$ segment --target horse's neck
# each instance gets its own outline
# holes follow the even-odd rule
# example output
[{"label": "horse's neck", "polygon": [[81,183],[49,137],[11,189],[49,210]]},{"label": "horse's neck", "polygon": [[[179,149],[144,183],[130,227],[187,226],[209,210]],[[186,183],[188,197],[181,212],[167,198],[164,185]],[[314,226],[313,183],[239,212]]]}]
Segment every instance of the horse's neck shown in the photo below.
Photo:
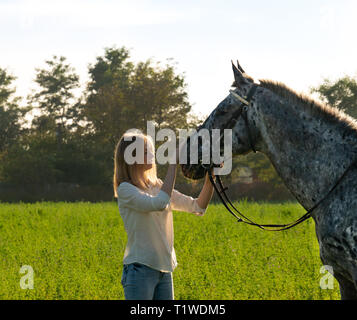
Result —
[{"label": "horse's neck", "polygon": [[266,154],[271,161],[277,172],[288,188],[305,209],[311,208],[315,203],[324,197],[350,164],[353,156],[348,150],[349,149],[342,137],[343,132],[333,124],[311,115],[299,106],[282,105],[280,99],[272,97],[269,101],[263,99],[259,107],[259,123],[262,140],[262,147],[260,151]]}]

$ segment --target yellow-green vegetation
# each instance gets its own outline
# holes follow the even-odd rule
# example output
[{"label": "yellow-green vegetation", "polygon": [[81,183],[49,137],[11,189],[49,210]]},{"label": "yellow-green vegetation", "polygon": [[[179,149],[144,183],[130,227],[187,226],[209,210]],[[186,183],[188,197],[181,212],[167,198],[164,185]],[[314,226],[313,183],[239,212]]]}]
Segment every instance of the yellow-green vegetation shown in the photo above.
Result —
[{"label": "yellow-green vegetation", "polygon": [[[123,299],[123,290],[121,285],[122,261],[126,240],[126,236],[116,203],[55,203],[43,202],[32,204],[0,204],[0,299]],[[321,263],[312,219],[290,230],[281,232],[268,232],[236,222],[232,216],[224,210],[224,206],[211,204],[205,216],[199,217],[189,213],[174,212],[175,246],[179,265],[174,273],[175,299],[340,299],[338,284],[334,279],[334,288],[322,290],[320,286],[320,279],[325,275],[320,273]],[[241,201],[236,204],[244,213],[248,213],[251,218],[263,223],[283,223],[293,221],[305,212],[298,203],[269,204]],[[19,274],[22,265],[30,265],[34,271],[34,289],[20,289],[20,278],[27,274]]]}]

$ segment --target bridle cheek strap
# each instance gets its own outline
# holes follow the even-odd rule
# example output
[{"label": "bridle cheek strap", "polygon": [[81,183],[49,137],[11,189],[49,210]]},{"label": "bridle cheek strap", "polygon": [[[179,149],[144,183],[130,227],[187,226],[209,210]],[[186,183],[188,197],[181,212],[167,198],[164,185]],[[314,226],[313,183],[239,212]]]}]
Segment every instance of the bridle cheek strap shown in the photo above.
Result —
[{"label": "bridle cheek strap", "polygon": [[[258,86],[257,84],[253,84],[252,88],[248,91],[247,97],[244,98],[240,96],[232,90],[230,90],[230,92],[234,98],[241,102],[241,111],[239,115],[243,117],[247,130],[249,142],[251,148],[256,154],[256,150],[252,142],[252,137],[247,117],[247,109],[244,109],[244,106],[250,106],[250,104],[251,100],[255,93]],[[233,119],[236,120],[235,122],[239,119],[237,118]]]}]

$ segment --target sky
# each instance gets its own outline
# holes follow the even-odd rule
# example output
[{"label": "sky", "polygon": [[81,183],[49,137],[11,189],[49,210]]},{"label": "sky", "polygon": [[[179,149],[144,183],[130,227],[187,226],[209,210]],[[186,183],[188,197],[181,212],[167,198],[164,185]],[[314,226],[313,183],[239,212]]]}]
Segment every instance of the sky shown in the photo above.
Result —
[{"label": "sky", "polygon": [[255,79],[270,79],[282,82],[295,90],[308,94],[310,87],[319,85],[325,77],[334,80],[346,75],[357,76],[357,43],[356,39],[357,23],[357,0],[258,0],[252,1],[244,0],[193,0],[189,1],[145,0],[0,0],[0,67],[5,68],[16,77],[17,95],[26,97],[34,87],[35,68],[45,67],[45,61],[56,55],[64,55],[79,75],[83,87],[88,79],[88,65],[94,63],[97,56],[103,55],[106,47],[125,47],[130,49],[132,62],[144,61],[150,58],[165,63],[167,59],[174,63],[177,73],[184,74],[190,101],[194,112],[200,115],[208,115],[229,92],[233,77],[230,60],[238,60],[247,73]]}]

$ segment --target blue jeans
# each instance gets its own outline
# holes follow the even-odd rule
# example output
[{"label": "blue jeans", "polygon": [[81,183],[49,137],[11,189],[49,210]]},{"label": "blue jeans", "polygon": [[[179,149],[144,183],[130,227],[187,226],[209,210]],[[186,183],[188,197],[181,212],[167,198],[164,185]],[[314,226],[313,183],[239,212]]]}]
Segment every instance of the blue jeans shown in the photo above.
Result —
[{"label": "blue jeans", "polygon": [[124,289],[125,300],[174,300],[172,272],[162,272],[151,268],[145,265],[138,263],[133,263],[129,264],[124,264],[121,282]]}]

